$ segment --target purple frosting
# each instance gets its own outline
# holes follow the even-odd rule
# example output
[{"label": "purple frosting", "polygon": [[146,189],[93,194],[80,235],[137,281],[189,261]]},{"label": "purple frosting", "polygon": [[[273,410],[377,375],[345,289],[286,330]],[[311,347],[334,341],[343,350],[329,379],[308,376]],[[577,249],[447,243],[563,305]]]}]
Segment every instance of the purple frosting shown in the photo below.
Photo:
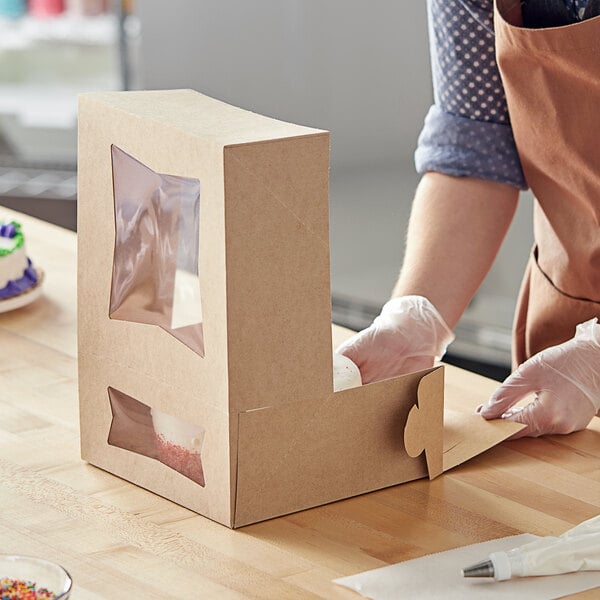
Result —
[{"label": "purple frosting", "polygon": [[12,223],[6,223],[1,225],[0,226],[0,236],[8,238],[14,238],[17,232],[15,225]]},{"label": "purple frosting", "polygon": [[[7,299],[20,294],[37,284],[38,280],[38,276],[37,272],[33,266],[31,261],[28,257],[28,265],[23,274],[19,279],[11,280],[8,282],[6,286],[0,289],[0,300]],[[0,230],[0,235],[3,235],[1,231]]]}]

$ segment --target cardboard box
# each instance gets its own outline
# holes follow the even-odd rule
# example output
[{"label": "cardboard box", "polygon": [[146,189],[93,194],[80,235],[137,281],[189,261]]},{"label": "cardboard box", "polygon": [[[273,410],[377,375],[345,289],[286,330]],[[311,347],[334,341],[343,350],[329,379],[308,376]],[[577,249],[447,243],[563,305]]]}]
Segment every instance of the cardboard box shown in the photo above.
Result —
[{"label": "cardboard box", "polygon": [[443,372],[440,368],[333,393],[328,214],[329,133],[252,114],[189,90],[84,94],[79,107],[78,314],[79,375],[82,459],[232,528],[426,476],[442,471]]}]

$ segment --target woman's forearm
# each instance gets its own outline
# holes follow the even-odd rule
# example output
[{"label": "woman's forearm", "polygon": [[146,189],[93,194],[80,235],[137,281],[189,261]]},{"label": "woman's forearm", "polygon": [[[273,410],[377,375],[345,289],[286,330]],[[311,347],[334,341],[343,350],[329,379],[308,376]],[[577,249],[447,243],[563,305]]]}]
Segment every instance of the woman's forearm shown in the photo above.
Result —
[{"label": "woman's forearm", "polygon": [[454,327],[489,270],[496,256],[514,215],[518,199],[518,190],[511,186],[479,179],[449,176],[432,172],[424,175],[418,187],[412,209],[407,236],[405,257],[398,281],[394,289],[394,296],[417,294],[427,297],[436,307],[448,325]]}]

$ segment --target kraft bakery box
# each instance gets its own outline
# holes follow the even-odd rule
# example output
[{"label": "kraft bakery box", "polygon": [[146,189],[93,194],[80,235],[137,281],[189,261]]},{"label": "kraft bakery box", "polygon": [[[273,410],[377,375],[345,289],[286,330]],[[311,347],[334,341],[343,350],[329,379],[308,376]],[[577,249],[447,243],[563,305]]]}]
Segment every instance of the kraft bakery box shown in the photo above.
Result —
[{"label": "kraft bakery box", "polygon": [[[329,133],[256,115],[189,90],[84,94],[80,97],[78,168],[78,351],[82,459],[232,528],[441,472],[448,457],[443,448],[443,370],[439,368],[341,391],[333,392],[328,207]],[[499,441],[487,438],[468,451],[472,455]],[[452,465],[469,458],[455,455]]]}]

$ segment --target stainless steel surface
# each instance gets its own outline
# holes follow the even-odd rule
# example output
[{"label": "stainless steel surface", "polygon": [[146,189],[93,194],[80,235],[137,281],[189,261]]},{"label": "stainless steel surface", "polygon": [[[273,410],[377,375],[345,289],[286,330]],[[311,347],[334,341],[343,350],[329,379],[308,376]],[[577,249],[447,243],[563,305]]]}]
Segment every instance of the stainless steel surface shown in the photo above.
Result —
[{"label": "stainless steel surface", "polygon": [[4,167],[0,166],[0,197],[25,198],[43,198],[76,200],[77,186],[77,180],[76,171],[60,168]]},{"label": "stainless steel surface", "polygon": [[462,573],[464,577],[474,577],[479,578],[483,577],[488,578],[493,578],[495,573],[493,563],[489,560],[485,560],[470,566],[462,569]]},{"label": "stainless steel surface", "polygon": [[125,16],[120,9],[121,1],[110,2],[114,11],[88,16],[69,10],[50,18],[38,18],[27,15],[14,20],[0,19],[0,205],[12,208],[71,229],[76,229],[77,95],[83,92],[95,90],[117,90],[134,82],[138,71],[134,68],[139,30],[135,16]]}]

